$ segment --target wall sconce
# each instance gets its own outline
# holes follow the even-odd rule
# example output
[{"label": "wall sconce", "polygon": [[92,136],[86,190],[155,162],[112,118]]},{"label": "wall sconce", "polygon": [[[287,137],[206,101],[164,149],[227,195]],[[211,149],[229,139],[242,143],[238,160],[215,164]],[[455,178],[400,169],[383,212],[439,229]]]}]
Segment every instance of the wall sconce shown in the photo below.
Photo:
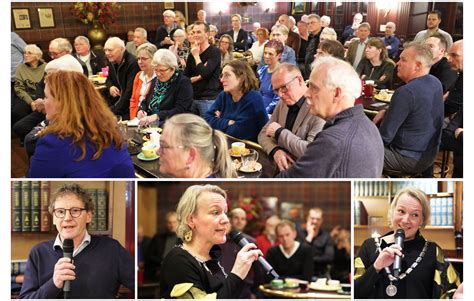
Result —
[{"label": "wall sconce", "polygon": [[376,5],[377,9],[378,9],[384,13],[384,18],[386,18],[390,12],[392,8],[395,8],[396,6],[396,2],[389,0],[377,0],[376,3]]},{"label": "wall sconce", "polygon": [[269,13],[270,11],[275,9],[275,2],[273,1],[265,1],[263,2],[258,2],[261,3],[261,9],[266,12],[264,13]]}]

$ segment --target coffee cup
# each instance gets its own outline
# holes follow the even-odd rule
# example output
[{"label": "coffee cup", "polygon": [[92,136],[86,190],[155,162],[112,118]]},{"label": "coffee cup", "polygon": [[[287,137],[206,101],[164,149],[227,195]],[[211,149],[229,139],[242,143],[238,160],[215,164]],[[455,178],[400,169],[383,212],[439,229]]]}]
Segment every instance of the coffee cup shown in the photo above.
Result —
[{"label": "coffee cup", "polygon": [[340,281],[338,280],[328,280],[327,282],[328,286],[335,287],[340,287]]},{"label": "coffee cup", "polygon": [[316,281],[316,285],[321,286],[326,286],[327,282],[327,278],[318,278]]},{"label": "coffee cup", "polygon": [[233,142],[231,145],[232,154],[237,156],[241,156],[243,151],[244,151],[245,147],[245,143],[241,142]]},{"label": "coffee cup", "polygon": [[147,158],[153,158],[155,155],[156,157],[155,146],[156,145],[150,144],[149,144],[142,147],[142,152],[146,159]]},{"label": "coffee cup", "polygon": [[258,153],[257,151],[253,149],[249,149],[247,154],[242,154],[242,166],[249,170],[253,170],[257,169],[255,167],[258,160]]},{"label": "coffee cup", "polygon": [[344,284],[341,284],[342,291],[346,293],[350,293],[351,291],[351,285],[347,283],[342,283]]}]

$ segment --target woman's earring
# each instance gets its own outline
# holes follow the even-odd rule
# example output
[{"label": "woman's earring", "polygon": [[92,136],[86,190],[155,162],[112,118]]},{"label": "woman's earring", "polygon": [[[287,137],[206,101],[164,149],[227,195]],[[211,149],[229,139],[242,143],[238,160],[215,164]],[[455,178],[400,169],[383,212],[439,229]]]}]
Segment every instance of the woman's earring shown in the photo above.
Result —
[{"label": "woman's earring", "polygon": [[192,230],[187,231],[184,235],[184,241],[186,242],[190,242],[192,239]]}]

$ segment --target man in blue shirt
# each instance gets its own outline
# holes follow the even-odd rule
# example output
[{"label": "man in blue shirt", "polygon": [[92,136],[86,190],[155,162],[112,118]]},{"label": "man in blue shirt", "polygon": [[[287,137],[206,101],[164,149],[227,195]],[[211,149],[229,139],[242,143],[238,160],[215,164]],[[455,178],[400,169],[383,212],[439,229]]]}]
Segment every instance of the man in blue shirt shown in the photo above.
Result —
[{"label": "man in blue shirt", "polygon": [[398,53],[400,44],[400,40],[395,36],[396,26],[394,22],[387,22],[386,26],[385,27],[385,36],[383,39],[387,49],[389,57],[392,59],[396,59],[398,57]]}]

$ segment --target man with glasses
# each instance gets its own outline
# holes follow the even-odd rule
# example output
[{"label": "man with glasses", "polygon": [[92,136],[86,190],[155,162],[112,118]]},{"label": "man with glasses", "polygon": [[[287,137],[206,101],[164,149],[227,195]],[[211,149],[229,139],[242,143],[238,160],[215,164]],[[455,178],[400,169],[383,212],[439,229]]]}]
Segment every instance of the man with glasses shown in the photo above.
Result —
[{"label": "man with glasses", "polygon": [[[134,270],[135,265],[132,256],[121,246],[119,242],[109,237],[90,235],[87,230],[87,226],[92,220],[93,203],[86,191],[76,184],[64,184],[52,195],[49,211],[53,216],[53,223],[56,227],[58,234],[54,240],[43,242],[33,247],[29,255],[25,273],[24,281],[20,294],[20,298],[46,299],[58,299],[63,298],[63,289],[65,281],[70,281],[70,298],[75,299],[101,298],[106,299],[116,298],[120,285],[124,285],[133,292],[135,283]],[[73,259],[63,257],[63,244],[65,239],[71,239],[74,243]]]},{"label": "man with glasses", "polygon": [[311,71],[311,65],[314,60],[314,56],[316,53],[320,40],[320,36],[323,29],[321,25],[320,16],[316,14],[310,14],[308,17],[308,30],[309,34],[308,38],[307,47],[305,55],[304,74],[304,78],[307,79],[309,78]]},{"label": "man with glasses", "polygon": [[116,115],[121,115],[123,120],[128,120],[130,117],[130,99],[132,95],[134,78],[140,70],[136,58],[126,51],[124,41],[117,37],[111,37],[105,42],[104,51],[109,62],[109,75],[106,82],[109,94],[109,97],[108,101],[112,111]]},{"label": "man with glasses", "polygon": [[158,49],[164,48],[168,49],[172,45],[174,45],[174,42],[172,38],[175,30],[177,29],[175,22],[175,18],[176,16],[174,12],[170,10],[165,10],[163,13],[163,24],[157,29],[155,43]]},{"label": "man with glasses", "polygon": [[327,121],[325,125],[312,142],[308,144],[305,153],[287,170],[280,172],[276,177],[305,178],[368,178],[381,177],[383,168],[384,154],[383,143],[377,128],[367,117],[364,113],[362,105],[354,106],[354,101],[361,95],[361,86],[359,77],[350,64],[339,59],[329,56],[323,56],[314,62],[309,81],[309,86],[305,94],[306,100],[310,107],[310,113]]},{"label": "man with glasses", "polygon": [[308,91],[298,66],[287,63],[283,63],[273,72],[272,83],[275,95],[279,96],[280,100],[277,104],[271,118],[262,129],[258,137],[258,141],[265,151],[274,161],[277,165],[280,171],[287,170],[294,161],[302,156],[306,150],[307,146],[323,128],[325,121],[318,117],[310,114],[310,108],[304,95]]}]

